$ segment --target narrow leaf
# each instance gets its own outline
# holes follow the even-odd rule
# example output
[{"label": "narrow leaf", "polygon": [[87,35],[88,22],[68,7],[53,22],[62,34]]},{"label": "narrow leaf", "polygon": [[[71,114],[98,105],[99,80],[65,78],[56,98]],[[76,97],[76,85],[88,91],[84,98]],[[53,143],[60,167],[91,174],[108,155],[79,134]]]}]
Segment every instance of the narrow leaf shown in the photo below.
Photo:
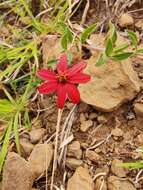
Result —
[{"label": "narrow leaf", "polygon": [[126,59],[132,56],[133,54],[133,52],[127,52],[123,53],[117,54],[111,57],[113,60],[117,61],[121,61]]},{"label": "narrow leaf", "polygon": [[109,37],[111,40],[113,45],[114,45],[117,39],[117,34],[115,26],[111,23],[109,25]]},{"label": "narrow leaf", "polygon": [[99,58],[96,63],[96,66],[100,66],[106,63],[107,59],[107,58],[106,54],[101,54]]},{"label": "narrow leaf", "polygon": [[20,148],[19,137],[18,128],[19,128],[18,124],[19,116],[19,112],[17,112],[15,116],[14,121],[13,127],[15,139],[16,147],[19,154],[20,154]]},{"label": "narrow leaf", "polygon": [[2,168],[5,160],[5,156],[6,157],[9,144],[10,135],[12,130],[13,122],[13,121],[12,119],[9,123],[8,128],[5,135],[4,141],[0,154],[0,174],[2,170]]},{"label": "narrow leaf", "polygon": [[107,41],[106,48],[105,52],[107,56],[110,56],[112,54],[113,50],[113,45],[111,40],[109,38]]},{"label": "narrow leaf", "polygon": [[80,38],[82,43],[84,43],[89,37],[96,29],[96,24],[94,24],[90,26],[83,31]]},{"label": "narrow leaf", "polygon": [[114,48],[113,52],[115,53],[113,54],[119,53],[123,53],[121,52],[129,47],[128,43],[124,43],[126,44],[119,45],[119,46]]},{"label": "narrow leaf", "polygon": [[126,30],[131,42],[133,46],[137,47],[138,41],[136,33],[130,30]]}]

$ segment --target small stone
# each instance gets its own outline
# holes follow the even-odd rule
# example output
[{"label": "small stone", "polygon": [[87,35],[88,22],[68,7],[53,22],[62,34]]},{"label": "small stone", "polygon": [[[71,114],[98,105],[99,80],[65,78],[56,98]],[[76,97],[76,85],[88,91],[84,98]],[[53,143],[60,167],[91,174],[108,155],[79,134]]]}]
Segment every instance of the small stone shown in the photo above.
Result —
[{"label": "small stone", "polygon": [[93,112],[89,114],[89,119],[92,120],[96,118],[97,118],[97,113]]},{"label": "small stone", "polygon": [[126,13],[125,13],[123,14],[122,14],[119,20],[119,23],[120,27],[125,28],[123,27],[132,26],[134,24],[134,20],[132,16],[130,14]]},{"label": "small stone", "polygon": [[135,26],[139,29],[143,30],[143,19],[141,19],[135,23]]},{"label": "small stone", "polygon": [[79,120],[80,118],[80,123],[84,123],[82,122],[86,121],[86,118],[83,112],[82,114],[81,112],[80,116]]},{"label": "small stone", "polygon": [[131,182],[127,180],[123,180],[115,176],[110,176],[108,179],[108,190],[136,190],[136,189]]},{"label": "small stone", "polygon": [[34,146],[28,139],[22,138],[20,140],[20,144],[22,156],[26,158],[28,156],[29,156],[32,151],[34,147]]},{"label": "small stone", "polygon": [[141,103],[136,103],[134,106],[134,110],[137,116],[138,116],[142,117],[143,115],[143,104]]},{"label": "small stone", "polygon": [[116,128],[111,131],[111,134],[116,137],[122,137],[123,135],[123,131],[119,128],[116,127]]},{"label": "small stone", "polygon": [[78,167],[82,165],[83,163],[83,161],[82,160],[78,160],[74,158],[67,158],[66,161],[66,165],[69,169],[74,170]]},{"label": "small stone", "polygon": [[97,117],[97,121],[101,124],[103,124],[107,122],[107,118],[103,115],[101,115]]},{"label": "small stone", "polygon": [[67,189],[68,190],[93,190],[94,186],[93,181],[90,175],[89,176],[89,172],[87,168],[79,167],[78,167],[72,177],[68,180]]},{"label": "small stone", "polygon": [[119,159],[115,159],[112,161],[111,168],[112,173],[119,177],[126,177],[126,172],[124,168],[119,165],[122,164],[122,161],[118,160]]},{"label": "small stone", "polygon": [[98,162],[103,160],[103,158],[98,154],[94,151],[90,150],[87,150],[86,153],[86,158],[87,158],[91,161],[95,163],[99,163]]},{"label": "small stone", "polygon": [[[104,177],[102,176],[98,178],[97,177],[95,184],[94,190],[107,190],[107,183]],[[102,188],[101,189],[101,187],[102,187]]]},{"label": "small stone", "polygon": [[39,177],[46,169],[47,167],[47,171],[49,169],[53,156],[53,148],[51,144],[37,144],[34,148],[31,154],[30,155],[29,160],[28,158],[29,163],[35,174],[35,177]]},{"label": "small stone", "polygon": [[81,159],[82,155],[82,153],[81,146],[79,141],[73,141],[72,143],[68,145],[67,154],[68,156],[73,157],[79,159]]},{"label": "small stone", "polygon": [[102,152],[103,151],[99,148],[96,148],[94,151],[98,154]]},{"label": "small stone", "polygon": [[83,121],[85,122],[81,123],[80,129],[82,132],[86,132],[93,124],[93,121],[91,120],[86,120],[88,121]]},{"label": "small stone", "polygon": [[32,187],[34,180],[34,174],[28,162],[17,154],[13,152],[9,152],[4,166],[3,173],[2,190],[30,190]]},{"label": "small stone", "polygon": [[95,175],[99,173],[105,173],[106,175],[106,177],[109,173],[109,167],[106,165],[101,168],[97,168],[95,172]]},{"label": "small stone", "polygon": [[39,142],[44,136],[46,133],[46,129],[42,128],[38,128],[40,129],[36,129],[32,130],[29,134],[30,134],[30,139],[33,144],[35,144]]},{"label": "small stone", "polygon": [[137,137],[137,141],[140,147],[141,146],[143,145],[143,134],[139,134]]}]

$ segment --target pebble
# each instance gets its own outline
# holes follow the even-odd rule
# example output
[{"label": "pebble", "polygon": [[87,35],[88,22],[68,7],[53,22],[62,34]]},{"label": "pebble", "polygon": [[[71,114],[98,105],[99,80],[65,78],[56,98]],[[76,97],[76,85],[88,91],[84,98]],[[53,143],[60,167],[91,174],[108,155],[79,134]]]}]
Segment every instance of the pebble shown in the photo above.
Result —
[{"label": "pebble", "polygon": [[116,137],[122,137],[123,135],[123,131],[121,129],[116,127],[115,129],[112,129],[111,134]]},{"label": "pebble", "polygon": [[141,103],[136,103],[134,106],[134,110],[137,116],[138,116],[142,117],[143,115],[143,104]]},{"label": "pebble", "polygon": [[74,158],[67,158],[66,161],[66,165],[69,169],[74,170],[78,167],[82,165],[83,163],[83,161],[82,160],[78,160]]},{"label": "pebble", "polygon": [[78,167],[72,177],[68,180],[67,189],[68,190],[93,190],[94,186],[93,180],[92,179],[87,168],[79,167]]},{"label": "pebble", "polygon": [[[99,176],[96,180],[94,190],[107,190],[107,183],[104,177],[102,175],[100,178]],[[102,187],[102,188],[101,189],[101,187]]]},{"label": "pebble", "polygon": [[86,153],[86,158],[95,163],[97,163],[103,160],[103,158],[98,154],[94,151],[90,150],[87,150]]},{"label": "pebble", "polygon": [[78,158],[76,159],[81,159],[82,155],[82,153],[81,146],[79,141],[73,141],[72,143],[68,145],[67,151],[67,155],[71,157]]},{"label": "pebble", "polygon": [[122,14],[119,20],[119,26],[123,28],[125,27],[132,26],[134,24],[134,20],[132,16],[130,14],[126,13]]},{"label": "pebble", "polygon": [[[46,169],[47,167],[47,171],[49,169],[53,156],[53,148],[51,144],[46,144],[46,143],[44,144],[37,144],[34,148],[28,159],[30,166],[33,170],[35,175],[35,178],[39,177]],[[47,157],[46,155],[47,152]]]},{"label": "pebble", "polygon": [[82,122],[80,126],[80,130],[83,132],[85,132],[93,125],[93,121],[92,120],[88,120],[83,122]]},{"label": "pebble", "polygon": [[122,164],[122,161],[117,159],[114,159],[112,162],[111,166],[111,170],[113,174],[119,177],[126,177],[126,173],[125,169],[121,166],[119,165]]},{"label": "pebble", "polygon": [[30,155],[30,154],[32,151],[34,147],[34,146],[28,139],[22,138],[20,140],[20,145],[22,156],[25,158]]},{"label": "pebble", "polygon": [[110,176],[108,179],[108,190],[136,190],[136,189],[133,184],[129,181],[128,180],[124,180],[115,176]]},{"label": "pebble", "polygon": [[38,143],[44,136],[46,133],[46,129],[42,128],[38,128],[40,129],[35,129],[33,130],[29,133],[31,142],[34,144]]}]

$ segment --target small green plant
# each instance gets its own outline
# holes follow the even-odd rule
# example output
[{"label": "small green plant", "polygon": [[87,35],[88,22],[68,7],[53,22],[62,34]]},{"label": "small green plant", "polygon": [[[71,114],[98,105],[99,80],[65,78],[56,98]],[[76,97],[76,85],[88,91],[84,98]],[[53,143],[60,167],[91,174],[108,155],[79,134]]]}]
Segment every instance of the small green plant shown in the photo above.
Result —
[{"label": "small green plant", "polygon": [[[139,161],[127,163],[124,163],[120,164],[121,167],[133,169],[139,169],[143,168],[143,160]],[[142,147],[137,150],[137,151],[143,153],[143,148]]]},{"label": "small green plant", "polygon": [[29,99],[34,91],[33,82],[33,78],[32,76],[29,80],[28,84],[26,86],[24,94],[19,97],[15,100],[5,88],[4,89],[5,95],[6,95],[8,99],[0,99],[0,117],[3,122],[4,120],[7,125],[5,133],[3,135],[3,139],[2,137],[1,142],[3,142],[2,148],[0,154],[0,173],[6,156],[9,143],[9,138],[10,140],[11,133],[14,133],[15,141],[17,150],[20,155],[19,133],[19,128],[21,125],[21,120],[20,122],[21,117],[19,116],[23,115],[23,127],[30,129],[30,122],[28,110],[27,106],[29,101]]},{"label": "small green plant", "polygon": [[[117,34],[115,26],[111,23],[109,25],[109,31],[107,35],[105,50],[99,57],[96,64],[98,66],[105,64],[109,58],[110,59],[116,61],[121,61],[137,55],[143,52],[143,50],[139,48],[138,50],[138,39],[136,33],[132,31],[128,30],[126,30],[126,32],[130,40],[130,44],[128,43],[124,43],[121,45],[116,45],[117,39]],[[128,50],[129,46],[131,50]]]}]

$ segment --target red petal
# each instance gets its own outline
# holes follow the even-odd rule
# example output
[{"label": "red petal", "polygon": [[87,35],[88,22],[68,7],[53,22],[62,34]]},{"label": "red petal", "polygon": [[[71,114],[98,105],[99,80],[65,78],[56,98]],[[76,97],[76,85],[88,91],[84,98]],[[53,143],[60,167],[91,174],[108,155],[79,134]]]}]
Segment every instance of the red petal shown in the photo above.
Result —
[{"label": "red petal", "polygon": [[71,83],[75,83],[76,84],[81,83],[85,83],[89,81],[91,77],[89,75],[82,73],[78,72],[80,73],[78,73],[75,75],[71,76],[69,80],[67,80]]},{"label": "red petal", "polygon": [[68,97],[73,103],[78,104],[80,101],[80,95],[78,90],[75,85],[71,84],[67,84],[67,89]]},{"label": "red petal", "polygon": [[66,88],[66,84],[59,84],[57,90],[57,104],[60,109],[62,109],[64,106],[67,96]]},{"label": "red petal", "polygon": [[68,59],[67,61],[67,56],[68,55],[64,54],[60,56],[62,57],[59,58],[59,61],[57,65],[57,69],[58,73],[65,72],[66,71],[68,67],[67,63]]},{"label": "red petal", "polygon": [[86,63],[83,61],[82,61],[78,64],[73,65],[73,67],[68,70],[68,75],[69,77],[76,74],[81,71],[86,67]]},{"label": "red petal", "polygon": [[38,77],[44,80],[55,81],[56,81],[56,74],[51,70],[42,69],[38,71],[37,74]]},{"label": "red petal", "polygon": [[42,84],[38,87],[38,89],[39,93],[43,94],[47,94],[52,93],[56,91],[58,85],[57,82],[52,82],[54,83],[50,82],[46,82]]}]

